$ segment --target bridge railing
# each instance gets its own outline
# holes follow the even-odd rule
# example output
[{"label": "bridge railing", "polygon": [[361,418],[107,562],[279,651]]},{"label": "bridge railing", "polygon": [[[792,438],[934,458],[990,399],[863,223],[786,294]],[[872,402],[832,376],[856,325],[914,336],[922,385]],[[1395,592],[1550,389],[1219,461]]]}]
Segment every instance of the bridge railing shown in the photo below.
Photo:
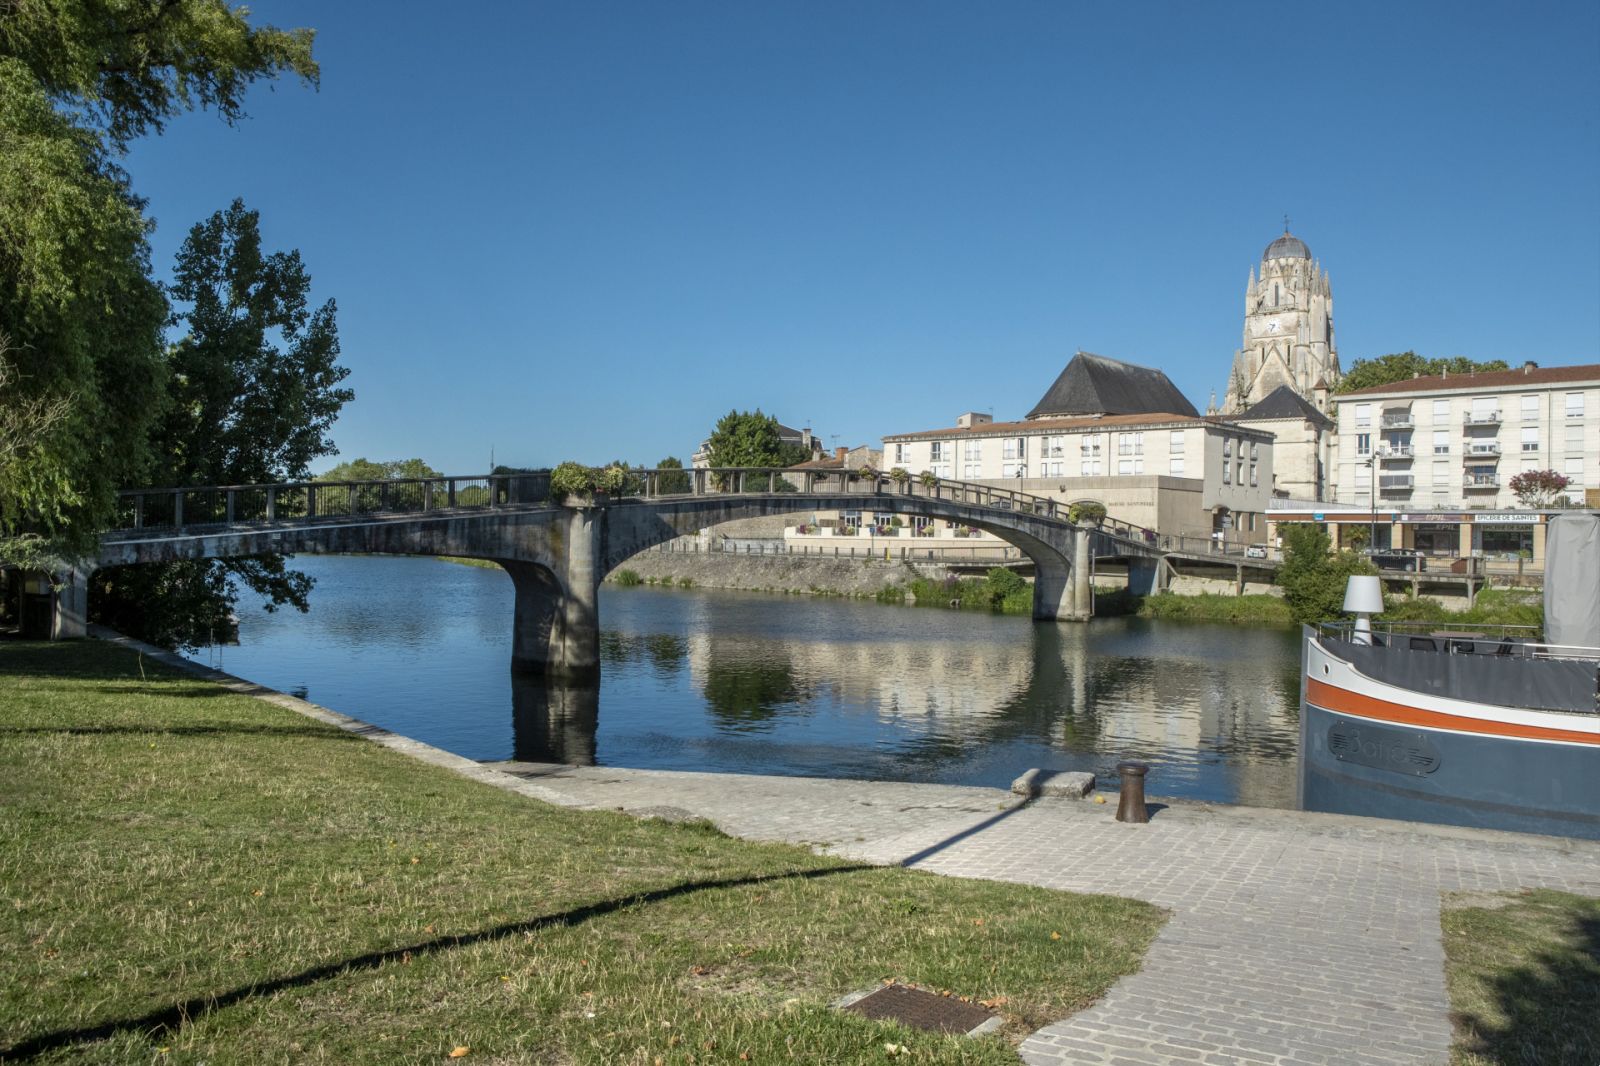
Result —
[{"label": "bridge railing", "polygon": [[127,490],[119,494],[118,507],[121,529],[160,531],[188,528],[288,522],[312,519],[417,513],[446,509],[471,510],[545,501],[548,496],[548,478],[535,475],[488,475],[480,476],[287,483]]},{"label": "bridge railing", "polygon": [[[400,515],[445,510],[474,510],[550,503],[549,474],[543,473],[354,481],[318,481],[252,485],[204,486],[127,490],[118,495],[122,531],[170,531],[179,529],[278,523],[365,516]],[[860,498],[865,509],[875,497],[905,496],[1066,521],[1069,507],[1060,501],[1004,487],[943,479],[896,478],[880,472],[761,468],[637,469],[626,470],[621,487],[610,496],[618,500],[729,495],[802,493]],[[1154,532],[1117,522],[1101,532],[1133,540],[1148,539]]]}]

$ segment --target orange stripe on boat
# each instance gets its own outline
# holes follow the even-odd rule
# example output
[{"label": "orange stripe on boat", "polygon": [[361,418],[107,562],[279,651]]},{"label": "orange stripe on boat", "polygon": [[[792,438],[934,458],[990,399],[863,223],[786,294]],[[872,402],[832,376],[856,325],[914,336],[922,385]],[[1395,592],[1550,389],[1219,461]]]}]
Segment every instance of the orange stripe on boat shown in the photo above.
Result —
[{"label": "orange stripe on boat", "polygon": [[1309,677],[1305,680],[1307,701],[1326,710],[1369,719],[1460,732],[1531,739],[1600,745],[1600,734],[1581,731],[1503,722],[1425,710],[1379,699],[1345,689]]}]

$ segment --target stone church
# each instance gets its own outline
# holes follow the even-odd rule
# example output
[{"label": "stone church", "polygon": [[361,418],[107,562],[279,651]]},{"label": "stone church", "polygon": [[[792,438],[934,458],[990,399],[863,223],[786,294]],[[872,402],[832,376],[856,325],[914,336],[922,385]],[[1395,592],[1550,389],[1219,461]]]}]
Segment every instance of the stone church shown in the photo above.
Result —
[{"label": "stone church", "polygon": [[1229,420],[1274,433],[1275,495],[1318,502],[1327,498],[1334,425],[1328,413],[1330,393],[1340,377],[1332,315],[1330,280],[1302,241],[1286,230],[1265,249],[1258,273],[1252,268],[1246,292],[1243,345],[1235,354],[1222,413]]}]

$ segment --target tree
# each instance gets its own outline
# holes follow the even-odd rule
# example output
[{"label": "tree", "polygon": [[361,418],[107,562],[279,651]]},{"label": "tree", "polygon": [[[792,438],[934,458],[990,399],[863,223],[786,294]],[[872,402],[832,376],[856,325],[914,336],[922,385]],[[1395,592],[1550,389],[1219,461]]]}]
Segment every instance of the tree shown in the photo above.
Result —
[{"label": "tree", "polygon": [[11,0],[0,5],[0,331],[9,335],[13,349],[0,399],[0,424],[19,425],[43,411],[60,412],[28,446],[26,461],[0,465],[0,561],[83,555],[113,516],[116,490],[134,484],[149,460],[149,427],[162,408],[162,328],[168,311],[159,286],[149,277],[148,220],[116,158],[132,139],[195,107],[212,107],[229,123],[240,119],[246,85],[290,70],[314,85],[319,71],[311,58],[312,31],[249,26],[244,8],[230,9],[224,0]]},{"label": "tree", "polygon": [[661,471],[657,478],[657,492],[661,494],[687,494],[692,491],[689,473],[685,472],[681,461],[675,457],[669,456],[658,461],[657,468]]},{"label": "tree", "polygon": [[781,441],[778,420],[757,410],[753,412],[731,411],[718,422],[707,443],[711,467],[788,467],[807,460],[810,456],[803,447]]},{"label": "tree", "polygon": [[[262,252],[258,214],[239,201],[194,227],[179,252],[172,294],[189,308],[174,315],[171,324],[187,330],[168,355],[169,403],[152,431],[154,485],[247,484],[308,479],[311,460],[336,452],[327,431],[352,392],[337,385],[349,372],[335,363],[339,350],[334,304],[331,300],[312,311],[307,302],[310,280],[297,252]],[[105,575],[97,581],[91,611],[156,643],[193,645],[232,631],[227,623],[238,597],[235,578],[263,596],[269,611],[286,603],[305,611],[312,580],[286,567],[281,554],[248,558],[149,565]]]},{"label": "tree", "polygon": [[414,480],[443,477],[441,473],[419,458],[377,462],[361,458],[339,464],[319,476],[314,480],[325,482],[393,480],[398,479]]},{"label": "tree", "polygon": [[1334,390],[1338,394],[1410,379],[1417,376],[1464,375],[1476,372],[1504,371],[1510,369],[1505,360],[1474,361],[1461,356],[1429,359],[1410,351],[1365,359],[1357,359],[1342,377]]},{"label": "tree", "polygon": [[1519,504],[1531,508],[1546,508],[1554,506],[1564,499],[1564,493],[1570,483],[1569,479],[1557,471],[1549,469],[1526,471],[1511,478],[1509,485]]},{"label": "tree", "polygon": [[1376,570],[1368,561],[1349,551],[1331,552],[1331,540],[1321,526],[1314,523],[1292,523],[1283,528],[1284,561],[1277,574],[1277,582],[1284,590],[1284,598],[1295,620],[1302,623],[1314,623],[1336,618],[1342,611],[1347,580],[1353,574],[1377,574]]}]

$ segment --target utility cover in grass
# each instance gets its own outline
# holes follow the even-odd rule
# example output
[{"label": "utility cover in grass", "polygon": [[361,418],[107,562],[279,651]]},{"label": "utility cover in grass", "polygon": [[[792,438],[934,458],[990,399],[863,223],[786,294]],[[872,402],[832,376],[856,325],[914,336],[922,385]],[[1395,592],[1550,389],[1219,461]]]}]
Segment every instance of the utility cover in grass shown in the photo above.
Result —
[{"label": "utility cover in grass", "polygon": [[885,986],[854,1000],[842,1004],[843,1009],[877,1020],[893,1021],[919,1029],[953,1034],[972,1033],[982,1027],[985,1032],[1000,1025],[1000,1018],[991,1012],[952,996],[944,996],[920,989],[895,984]]}]

